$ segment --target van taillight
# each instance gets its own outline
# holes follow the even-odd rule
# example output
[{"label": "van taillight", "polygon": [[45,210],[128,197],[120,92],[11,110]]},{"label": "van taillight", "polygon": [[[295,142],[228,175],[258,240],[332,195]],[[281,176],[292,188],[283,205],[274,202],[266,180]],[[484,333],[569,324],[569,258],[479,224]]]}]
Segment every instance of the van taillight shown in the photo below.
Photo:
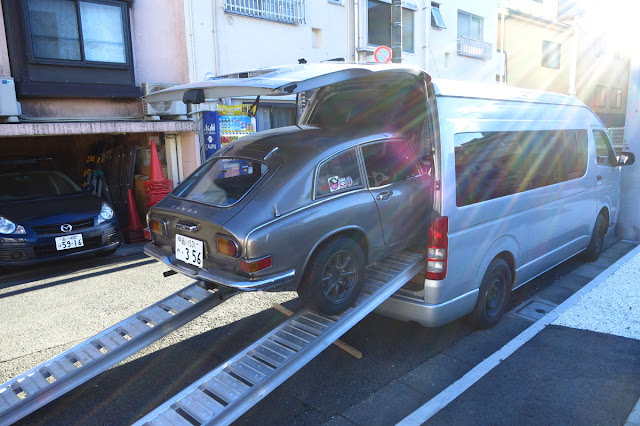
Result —
[{"label": "van taillight", "polygon": [[441,280],[445,278],[447,273],[448,229],[448,217],[440,217],[433,222],[429,228],[428,241],[426,279],[437,280]]}]

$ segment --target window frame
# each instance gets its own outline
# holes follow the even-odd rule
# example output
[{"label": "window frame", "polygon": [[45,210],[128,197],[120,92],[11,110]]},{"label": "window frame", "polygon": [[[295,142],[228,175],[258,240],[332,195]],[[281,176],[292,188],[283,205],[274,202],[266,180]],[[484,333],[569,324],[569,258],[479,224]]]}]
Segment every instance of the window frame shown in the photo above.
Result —
[{"label": "window frame", "polygon": [[[600,129],[593,129],[592,132],[596,153],[596,164],[599,166],[614,167],[614,168],[618,166],[618,163],[616,155],[608,135],[604,130]],[[605,157],[605,155],[599,155],[603,154],[602,150],[606,151],[606,160],[599,160]],[[603,145],[599,146],[599,140],[602,141]],[[600,139],[595,135],[599,135],[603,136]]]},{"label": "window frame", "polygon": [[[458,10],[457,31],[457,38],[465,37],[470,39],[484,42],[484,36],[485,18],[481,16],[468,12],[462,10]],[[481,20],[481,33],[479,38],[471,37],[471,23],[473,23],[474,18]],[[467,29],[468,31],[463,34],[461,33],[460,20],[460,16],[469,16],[469,25]]]},{"label": "window frame", "polygon": [[622,108],[622,104],[623,90],[618,88],[613,88],[612,90],[614,94],[614,99],[613,108],[620,109]]},{"label": "window frame", "polygon": [[[408,141],[406,139],[398,138],[391,139],[387,139],[368,142],[359,146],[362,159],[363,168],[364,170],[363,177],[366,177],[367,188],[372,189],[377,189],[388,185],[392,185],[399,182],[405,181],[412,178],[420,176],[423,174],[422,169],[417,161]],[[407,169],[404,174],[400,179],[395,179],[386,184],[376,186],[372,186],[369,182],[367,159],[365,155],[365,148],[377,145],[381,145],[383,144],[390,146],[395,146],[402,145],[408,154],[409,156],[407,165]],[[414,174],[407,173],[410,167],[413,169]]]},{"label": "window frame", "polygon": [[[541,65],[542,67],[554,69],[560,69],[561,65],[561,52],[562,44],[552,41],[546,40],[542,40]],[[552,60],[554,55],[556,56],[555,61]]]},{"label": "window frame", "polygon": [[[411,3],[404,3],[402,5],[403,25],[402,29],[403,33],[402,53],[415,54],[415,37],[416,33],[415,22],[415,13],[417,10],[417,6]],[[367,28],[366,35],[367,33],[367,44],[371,46],[380,46],[384,44],[378,44],[371,42],[371,26],[369,22],[369,4],[373,2],[381,5],[386,4],[389,8],[389,13],[391,13],[390,9],[392,5],[391,0],[367,0],[367,7],[365,12],[366,16],[366,20],[365,20]],[[411,13],[411,50],[406,50],[406,45],[404,42],[406,38],[404,33],[406,28],[404,24],[405,20],[404,17],[405,13]],[[388,47],[391,47],[391,34],[392,28],[390,20],[389,23],[389,43]]]},{"label": "window frame", "polygon": [[[16,92],[19,97],[55,97],[118,98],[131,99],[140,97],[142,93],[140,87],[135,85],[134,60],[130,19],[130,11],[132,0],[72,0],[75,6],[81,55],[81,60],[71,60],[36,57],[34,53],[28,7],[28,0],[14,0],[10,7],[6,1],[2,4],[5,20],[8,49],[12,72],[16,81]],[[125,63],[88,61],[84,55],[84,46],[82,46],[82,26],[79,12],[80,2],[84,2],[119,7],[122,14],[122,28],[124,39]]]},{"label": "window frame", "polygon": [[[461,132],[454,135],[456,194],[456,206],[460,208],[559,184],[585,177],[588,166],[588,138],[586,129],[548,129],[540,130],[473,132]],[[467,135],[481,134],[486,141],[479,141],[469,146],[468,150],[476,150],[480,147],[478,152],[466,152],[464,145],[478,138],[470,139],[466,142],[460,142]],[[576,157],[570,158],[569,133],[574,135]],[[495,185],[487,184],[486,178],[490,178]],[[501,151],[495,150],[493,145],[502,146]],[[468,163],[464,162],[468,157],[473,159]],[[540,173],[543,165],[545,173]],[[459,156],[458,149],[464,154]],[[493,144],[481,146],[482,143]]]},{"label": "window frame", "polygon": [[446,29],[446,25],[442,16],[440,8],[440,4],[435,2],[431,2],[431,27],[438,29]]},{"label": "window frame", "polygon": [[[348,193],[357,190],[361,190],[365,188],[363,177],[364,176],[361,161],[361,154],[357,146],[353,146],[333,154],[319,162],[315,168],[313,176],[312,195],[312,201],[319,200]],[[354,155],[356,164],[354,164],[359,175],[360,183],[359,185],[353,185],[342,190],[338,189],[332,192],[322,194],[318,192],[318,181],[320,178],[320,171],[323,166],[334,159],[351,151],[352,151]]]}]

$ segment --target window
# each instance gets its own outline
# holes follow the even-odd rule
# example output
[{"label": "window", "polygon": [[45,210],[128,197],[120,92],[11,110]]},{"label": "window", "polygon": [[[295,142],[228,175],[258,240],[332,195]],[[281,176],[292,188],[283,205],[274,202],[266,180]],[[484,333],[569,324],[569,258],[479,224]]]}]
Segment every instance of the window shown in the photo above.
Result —
[{"label": "window", "polygon": [[466,37],[472,39],[481,41],[483,40],[484,22],[484,18],[462,11],[458,11],[458,38],[462,37]]},{"label": "window", "polygon": [[[224,0],[224,12],[242,15],[291,24],[305,24],[305,0],[254,0],[250,1],[244,0]],[[340,3],[337,1],[330,1],[333,3]]]},{"label": "window", "polygon": [[259,131],[288,126],[295,124],[295,117],[296,113],[294,104],[260,103],[257,110],[256,117],[256,130]]},{"label": "window", "polygon": [[560,68],[561,52],[561,44],[549,41],[543,40],[542,43],[542,61],[541,65],[544,67],[558,69]]},{"label": "window", "polygon": [[436,28],[445,29],[447,29],[446,28],[440,9],[440,5],[437,3],[432,2],[431,5],[431,26]]},{"label": "window", "polygon": [[615,167],[617,166],[617,161],[616,157],[615,152],[612,147],[608,137],[604,131],[600,130],[594,130],[593,133],[594,138],[596,147],[597,164],[606,166]]},{"label": "window", "polygon": [[595,93],[594,106],[602,108],[606,107],[607,103],[607,91],[606,87],[598,85],[595,89]]},{"label": "window", "polygon": [[217,158],[204,164],[191,175],[172,192],[174,196],[194,201],[221,207],[230,206],[236,203],[248,193],[267,172],[268,168],[266,164],[253,160],[234,158]]},{"label": "window", "polygon": [[27,0],[32,52],[34,58],[57,59],[76,61],[116,63],[126,63],[125,44],[122,7],[118,6],[80,1],[78,11],[74,2],[66,0]]},{"label": "window", "polygon": [[411,149],[405,141],[401,140],[388,140],[380,142],[374,143],[363,146],[362,149],[369,186],[370,187],[378,187],[397,182],[419,175],[420,173],[414,161]]},{"label": "window", "polygon": [[20,96],[99,97],[135,98],[142,94],[135,85],[129,24],[129,0],[16,0],[12,2],[3,2],[10,59],[16,80],[16,89]]},{"label": "window", "polygon": [[614,108],[618,108],[618,109],[622,107],[622,89],[613,89],[614,95]]},{"label": "window", "polygon": [[[391,3],[383,0],[368,0],[368,43],[371,45],[383,45],[391,47],[391,33],[392,29],[391,18]],[[414,10],[404,7],[402,8],[402,51],[409,53],[414,53]]]},{"label": "window", "polygon": [[456,199],[459,207],[518,193],[578,178],[585,174],[587,161],[587,138],[585,130],[550,131],[492,132],[456,134],[455,139]]},{"label": "window", "polygon": [[581,177],[586,173],[588,149],[587,130],[566,130],[565,133],[566,151],[567,159],[566,157],[567,179],[569,180]]},{"label": "window", "polygon": [[315,193],[316,198],[327,196],[336,193],[345,192],[354,189],[363,187],[355,148],[353,148],[336,155],[322,163],[320,165],[316,174]]}]

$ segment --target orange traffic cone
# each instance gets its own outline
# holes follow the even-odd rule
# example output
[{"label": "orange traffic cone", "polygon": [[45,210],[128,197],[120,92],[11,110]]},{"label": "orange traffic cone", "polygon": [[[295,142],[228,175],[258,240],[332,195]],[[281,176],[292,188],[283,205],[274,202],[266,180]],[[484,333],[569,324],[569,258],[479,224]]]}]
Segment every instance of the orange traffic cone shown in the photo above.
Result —
[{"label": "orange traffic cone", "polygon": [[141,222],[135,203],[131,189],[128,189],[127,201],[128,207],[128,226],[123,233],[126,242],[129,243],[144,241],[145,239],[144,231],[144,227]]},{"label": "orange traffic cone", "polygon": [[159,156],[155,142],[155,140],[151,140],[151,153],[150,176],[150,181],[157,181],[165,179],[162,169],[162,166],[160,161]]}]

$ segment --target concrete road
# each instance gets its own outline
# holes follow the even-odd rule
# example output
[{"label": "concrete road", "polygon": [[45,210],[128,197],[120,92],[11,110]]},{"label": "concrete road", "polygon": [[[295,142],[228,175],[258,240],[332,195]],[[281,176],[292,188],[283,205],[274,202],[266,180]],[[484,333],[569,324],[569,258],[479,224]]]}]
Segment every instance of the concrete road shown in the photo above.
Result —
[{"label": "concrete road", "polygon": [[[345,335],[343,340],[365,353],[359,361],[332,345],[241,418],[238,424],[388,424],[402,419],[426,398],[444,388],[530,325],[532,321],[516,314],[514,309],[498,326],[486,331],[472,330],[463,319],[433,330],[371,314]],[[140,253],[140,247],[133,246],[121,251],[109,261],[84,260],[0,277],[0,311],[4,316],[0,333],[0,382],[4,382],[52,357],[189,284],[191,280],[178,275],[163,278],[164,267]],[[271,308],[273,303],[281,303],[293,310],[300,308],[294,292],[282,293],[245,293],[231,299],[24,419],[23,424],[130,424],[282,322],[286,317]],[[580,259],[571,259],[514,293],[510,307],[515,308],[534,295],[556,305],[586,283],[598,268],[604,268],[631,248],[620,246],[595,264],[583,265]]]}]

